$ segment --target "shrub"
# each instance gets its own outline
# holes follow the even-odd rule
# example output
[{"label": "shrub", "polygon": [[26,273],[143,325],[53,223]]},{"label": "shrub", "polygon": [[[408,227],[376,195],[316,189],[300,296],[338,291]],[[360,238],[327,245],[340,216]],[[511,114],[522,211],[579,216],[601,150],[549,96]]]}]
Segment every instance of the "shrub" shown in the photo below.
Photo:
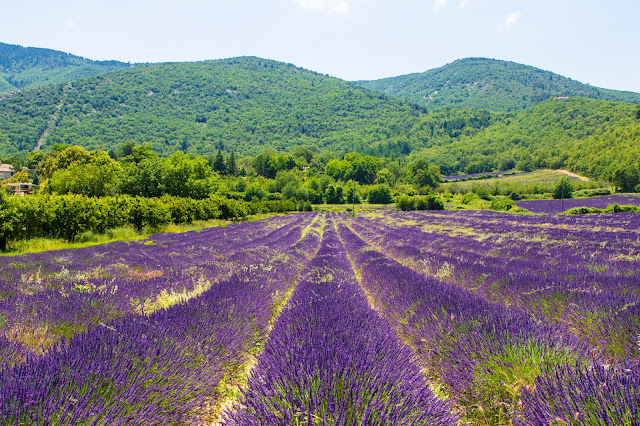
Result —
[{"label": "shrub", "polygon": [[379,185],[375,185],[369,192],[368,199],[369,203],[374,204],[389,204],[393,202],[393,198],[389,186],[385,184],[381,184]]},{"label": "shrub", "polygon": [[464,194],[461,199],[461,203],[464,204],[468,204],[472,201],[479,198],[475,193],[471,192]]},{"label": "shrub", "polygon": [[401,195],[397,197],[396,198],[396,205],[399,210],[406,211],[413,210],[415,209],[414,198],[406,195]]},{"label": "shrub", "polygon": [[429,195],[425,196],[421,196],[415,197],[415,206],[417,210],[444,210],[444,204],[442,200],[438,197],[434,195]]},{"label": "shrub", "polygon": [[508,211],[515,207],[516,207],[516,203],[512,200],[507,198],[499,198],[501,199],[496,199],[492,201],[490,207],[492,210],[501,211]]}]

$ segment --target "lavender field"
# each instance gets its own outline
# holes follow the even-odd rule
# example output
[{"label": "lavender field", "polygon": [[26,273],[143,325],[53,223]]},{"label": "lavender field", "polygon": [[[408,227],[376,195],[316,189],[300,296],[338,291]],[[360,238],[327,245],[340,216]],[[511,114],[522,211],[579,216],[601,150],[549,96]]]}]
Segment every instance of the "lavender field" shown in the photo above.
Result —
[{"label": "lavender field", "polygon": [[181,234],[159,234],[147,240],[0,258],[0,420],[2,424],[47,425],[201,425],[459,425],[640,424],[640,215],[629,213],[587,216],[524,216],[485,211],[401,212],[371,211],[353,217],[337,213],[304,213]]},{"label": "lavender field", "polygon": [[546,200],[531,200],[519,201],[517,205],[534,213],[556,214],[568,209],[580,207],[584,207],[604,209],[608,206],[614,204],[640,206],[640,196],[633,194],[614,194],[614,195],[586,198],[576,198],[561,200],[556,199]]}]

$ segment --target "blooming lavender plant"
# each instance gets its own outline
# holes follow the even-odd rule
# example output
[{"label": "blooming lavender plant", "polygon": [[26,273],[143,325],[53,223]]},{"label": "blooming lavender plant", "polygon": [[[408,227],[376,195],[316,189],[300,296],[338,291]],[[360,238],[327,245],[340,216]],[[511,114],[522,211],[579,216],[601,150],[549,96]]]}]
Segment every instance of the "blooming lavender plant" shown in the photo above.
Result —
[{"label": "blooming lavender plant", "polygon": [[535,213],[539,213],[554,214],[561,213],[562,209],[567,210],[572,208],[585,207],[604,209],[613,204],[640,206],[640,197],[635,195],[617,194],[612,195],[587,198],[580,198],[560,200],[528,200],[516,202],[518,206]]},{"label": "blooming lavender plant", "polygon": [[[155,245],[145,245],[139,242],[110,244],[77,250],[68,250],[5,258],[1,274],[7,278],[0,280],[0,311],[4,324],[0,332],[6,339],[20,343],[27,352],[41,353],[62,337],[69,338],[79,332],[122,318],[130,313],[149,314],[155,310],[197,295],[213,283],[229,276],[232,270],[237,270],[262,263],[279,254],[301,235],[302,229],[313,220],[313,215],[299,215],[292,217],[272,220],[269,225],[263,221],[237,225],[177,235],[173,234],[153,236]],[[1,360],[6,363],[15,362],[15,356]]]},{"label": "blooming lavender plant", "polygon": [[562,327],[540,323],[519,309],[488,302],[481,297],[460,287],[415,272],[372,248],[346,227],[341,226],[340,234],[362,278],[362,284],[383,314],[405,338],[411,341],[434,379],[442,383],[449,394],[459,405],[466,408],[467,418],[490,423],[507,421],[517,415],[521,390],[532,384],[545,366],[587,359],[589,354],[585,346]]},{"label": "blooming lavender plant", "polygon": [[331,225],[327,224],[320,250],[310,265],[303,280],[297,287],[286,309],[278,320],[261,356],[237,411],[228,413],[226,425],[291,425],[300,424],[371,425],[437,425],[454,424],[457,418],[450,413],[447,405],[436,398],[427,386],[418,369],[411,361],[411,351],[400,343],[387,323],[371,309],[358,285],[343,247]]},{"label": "blooming lavender plant", "polygon": [[274,309],[299,277],[319,241],[318,233],[307,232],[302,239],[299,232],[288,232],[279,258],[253,268],[242,268],[230,278],[216,283],[200,296],[144,316],[131,313],[115,321],[97,326],[57,344],[42,356],[27,355],[23,363],[0,369],[0,417],[9,423],[46,424],[181,424],[206,421],[223,397],[220,387],[229,376],[237,374],[252,352],[265,338],[274,314]]}]

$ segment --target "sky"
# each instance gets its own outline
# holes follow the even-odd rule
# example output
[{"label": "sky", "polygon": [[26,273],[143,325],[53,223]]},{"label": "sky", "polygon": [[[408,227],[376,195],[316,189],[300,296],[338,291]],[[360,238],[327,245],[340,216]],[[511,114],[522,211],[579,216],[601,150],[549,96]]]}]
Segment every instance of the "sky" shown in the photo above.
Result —
[{"label": "sky", "polygon": [[347,80],[370,80],[429,70],[465,57],[484,57],[511,61],[533,66],[599,87],[640,92],[640,56],[636,51],[640,36],[640,0],[175,0],[55,0],[0,0],[0,42],[58,50],[97,60],[116,60],[133,63],[195,61],[250,55],[284,62]]}]

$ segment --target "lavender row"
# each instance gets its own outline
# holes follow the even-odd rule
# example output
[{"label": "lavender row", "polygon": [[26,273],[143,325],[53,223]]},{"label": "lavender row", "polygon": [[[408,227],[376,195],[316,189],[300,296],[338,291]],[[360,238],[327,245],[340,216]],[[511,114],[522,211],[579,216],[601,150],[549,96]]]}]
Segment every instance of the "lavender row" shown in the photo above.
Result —
[{"label": "lavender row", "polygon": [[64,425],[125,424],[135,425],[200,423],[209,420],[224,395],[221,385],[238,372],[261,341],[265,339],[276,308],[299,277],[319,243],[318,232],[307,232],[304,237],[289,233],[289,247],[280,258],[261,267],[253,267],[213,286],[199,297],[146,316],[132,315],[74,336],[67,342],[60,343],[43,356],[28,356],[24,363],[0,370],[0,418],[11,424],[60,424]]},{"label": "lavender row", "polygon": [[145,241],[117,242],[77,249],[61,250],[12,256],[0,256],[0,283],[6,283],[0,289],[0,293],[4,299],[23,293],[33,294],[51,288],[67,292],[73,290],[73,284],[89,284],[93,278],[120,278],[143,279],[153,272],[176,272],[182,270],[191,263],[191,259],[201,257],[206,254],[213,258],[228,251],[228,249],[265,236],[276,229],[291,224],[301,224],[302,218],[298,216],[273,220],[235,224],[225,227],[211,228],[198,232],[194,231],[182,234],[158,234]]},{"label": "lavender row", "polygon": [[517,308],[508,308],[490,302],[460,287],[415,272],[373,249],[344,225],[340,227],[340,234],[362,278],[362,284],[380,311],[413,346],[434,379],[441,383],[448,394],[458,405],[467,420],[492,423],[505,423],[518,416],[523,389],[532,386],[544,368],[576,362],[588,362],[591,355],[585,346],[561,327],[542,324]]},{"label": "lavender row", "polygon": [[[178,237],[172,237],[172,245],[183,246],[183,252],[166,255],[166,249],[160,249],[153,253],[154,261],[161,262],[162,253],[176,261],[182,258],[184,270],[170,265],[157,267],[162,276],[153,275],[144,279],[103,278],[80,282],[70,281],[67,287],[46,289],[32,294],[17,294],[0,302],[0,316],[4,323],[1,331],[6,340],[22,343],[22,357],[28,353],[40,353],[62,337],[70,337],[74,334],[117,319],[132,313],[144,314],[198,294],[214,282],[228,276],[232,269],[240,269],[266,261],[288,247],[290,241],[299,238],[304,224],[310,220],[310,216],[301,216],[296,220],[261,237],[259,232],[256,239],[238,238],[239,242],[229,241],[227,247],[213,235],[203,232],[196,235],[188,233]],[[12,350],[9,357],[9,347],[0,344],[0,354],[7,352],[4,363],[16,362],[16,351]],[[185,242],[199,248],[197,251],[184,248]],[[211,245],[217,250],[208,250],[206,237],[211,238]]]},{"label": "lavender row", "polygon": [[580,366],[566,365],[549,370],[536,381],[535,390],[525,390],[523,394],[523,415],[515,424],[525,426],[537,426],[553,424],[596,425],[638,425],[640,416],[640,369],[636,367],[622,370],[611,369],[604,366],[594,366],[586,368]]},{"label": "lavender row", "polygon": [[411,350],[399,343],[389,325],[370,308],[357,282],[343,246],[337,237],[332,223],[328,222],[325,228],[322,245],[307,271],[304,279],[297,287],[287,307],[277,321],[243,397],[240,411],[228,413],[226,425],[284,425],[301,424],[374,425],[390,424],[437,425],[454,424],[456,420],[445,403],[437,399],[429,389],[416,366],[411,363]]},{"label": "lavender row", "polygon": [[[431,215],[419,214],[390,215],[389,219],[397,223],[404,218],[405,226],[388,226],[361,218],[352,224],[359,233],[417,270],[430,274],[438,274],[448,281],[465,287],[487,299],[507,305],[516,305],[538,318],[544,318],[549,322],[563,324],[604,354],[609,362],[632,366],[640,361],[640,349],[637,344],[637,337],[640,332],[640,257],[639,221],[634,216],[624,215],[605,223],[599,218],[539,218],[488,213]],[[467,235],[454,235],[462,229]]]},{"label": "lavender row", "polygon": [[537,200],[519,201],[517,205],[532,212],[537,213],[554,214],[561,213],[562,209],[566,210],[579,207],[587,207],[603,209],[612,204],[640,206],[640,196],[623,194],[617,194],[613,195],[588,198],[580,198],[560,200]]}]

